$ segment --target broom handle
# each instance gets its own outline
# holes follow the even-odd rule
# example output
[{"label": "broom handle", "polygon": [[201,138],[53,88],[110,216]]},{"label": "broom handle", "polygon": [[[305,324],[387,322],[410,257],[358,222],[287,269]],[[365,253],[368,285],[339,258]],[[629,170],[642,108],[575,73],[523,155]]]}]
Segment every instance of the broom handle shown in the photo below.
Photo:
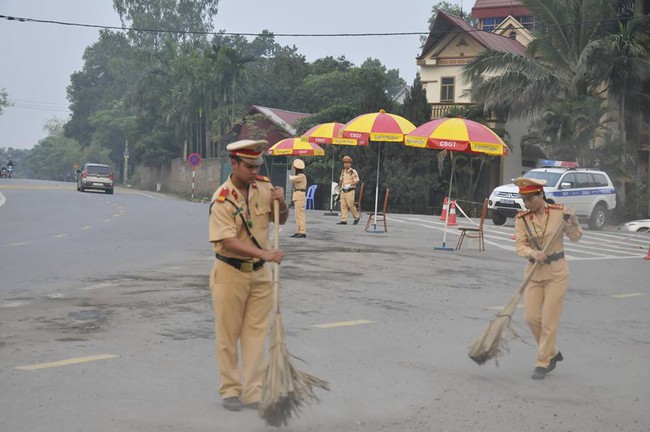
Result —
[{"label": "broom handle", "polygon": [[[550,245],[558,236],[563,231],[564,227],[564,221],[567,221],[570,216],[566,213],[563,217],[563,221],[556,229],[551,238],[547,243],[542,249],[542,252],[546,253]],[[535,261],[526,275],[524,280],[520,288],[519,293],[520,295],[523,294],[535,271],[540,264],[539,262]]]},{"label": "broom handle", "polygon": [[[280,205],[279,200],[275,199],[273,203],[274,207],[274,248],[279,250],[279,235]],[[275,305],[276,313],[279,313],[280,309],[279,304],[279,264],[274,262],[273,283],[275,299]]]}]

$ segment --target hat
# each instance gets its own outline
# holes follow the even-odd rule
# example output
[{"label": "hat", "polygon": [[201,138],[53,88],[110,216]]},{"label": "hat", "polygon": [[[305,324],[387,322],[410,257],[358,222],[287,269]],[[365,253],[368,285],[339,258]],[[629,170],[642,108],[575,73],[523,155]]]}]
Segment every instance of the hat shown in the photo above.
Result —
[{"label": "hat", "polygon": [[262,147],[269,144],[266,140],[241,140],[228,144],[226,148],[231,157],[238,157],[250,165],[257,166],[261,166],[263,163],[263,154]]},{"label": "hat", "polygon": [[343,162],[350,162],[350,163],[352,162],[352,158],[348,156],[344,156],[342,159]]},{"label": "hat", "polygon": [[513,183],[519,187],[519,194],[528,194],[535,193],[543,191],[543,187],[547,182],[547,180],[522,177],[513,180]]},{"label": "hat", "polygon": [[305,167],[305,162],[300,159],[295,159],[293,162],[293,167],[297,169],[304,169]]}]

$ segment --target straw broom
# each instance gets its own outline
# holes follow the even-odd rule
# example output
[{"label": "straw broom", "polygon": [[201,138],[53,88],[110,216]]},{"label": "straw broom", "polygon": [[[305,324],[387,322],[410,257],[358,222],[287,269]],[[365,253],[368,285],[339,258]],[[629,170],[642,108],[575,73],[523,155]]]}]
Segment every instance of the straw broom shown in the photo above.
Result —
[{"label": "straw broom", "polygon": [[[291,355],[288,351],[285,342],[285,335],[279,305],[279,266],[276,262],[274,266],[273,283],[275,307],[275,316],[272,326],[270,338],[269,358],[262,390],[262,396],[259,411],[260,415],[265,421],[266,425],[279,427],[288,424],[289,419],[294,415],[298,415],[304,405],[319,400],[315,393],[314,388],[329,390],[329,384],[325,381],[298,370],[291,363]],[[274,203],[275,225],[275,248],[279,249],[279,203],[276,199]]]},{"label": "straw broom", "polygon": [[[496,358],[504,354],[506,350],[505,341],[502,335],[506,329],[512,330],[509,325],[513,314],[526,288],[539,264],[536,260],[528,272],[521,286],[512,296],[507,304],[506,304],[483,332],[479,338],[474,341],[469,350],[469,357],[480,365],[491,359]],[[542,251],[546,254],[549,246],[563,230],[564,224],[560,223],[553,234],[551,238],[543,248]],[[564,215],[566,221],[569,215]]]}]

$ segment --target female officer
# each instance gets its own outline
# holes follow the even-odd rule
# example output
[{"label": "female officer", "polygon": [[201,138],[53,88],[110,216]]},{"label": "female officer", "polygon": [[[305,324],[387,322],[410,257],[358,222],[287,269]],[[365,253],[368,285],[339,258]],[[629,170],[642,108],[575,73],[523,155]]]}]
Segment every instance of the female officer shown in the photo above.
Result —
[{"label": "female officer", "polygon": [[304,161],[300,159],[295,159],[293,162],[294,175],[290,176],[289,179],[292,185],[293,189],[292,199],[294,206],[296,225],[296,233],[289,237],[298,238],[306,238],[306,214],[305,210],[306,198],[307,179],[303,171],[305,167]]},{"label": "female officer", "polygon": [[[530,260],[526,272],[530,271],[534,262],[538,263],[525,291],[525,318],[538,344],[538,349],[536,363],[532,378],[538,380],[544,379],[546,374],[552,371],[563,358],[556,346],[557,328],[563,307],[564,297],[567,290],[569,272],[563,249],[563,234],[551,238],[561,224],[564,233],[573,241],[578,241],[583,235],[574,209],[546,202],[543,187],[545,180],[519,177],[512,182],[519,187],[519,193],[522,197],[527,210],[519,213],[515,219],[516,253]],[[546,254],[541,250],[549,243]],[[566,222],[563,218],[564,214],[570,215]]]}]

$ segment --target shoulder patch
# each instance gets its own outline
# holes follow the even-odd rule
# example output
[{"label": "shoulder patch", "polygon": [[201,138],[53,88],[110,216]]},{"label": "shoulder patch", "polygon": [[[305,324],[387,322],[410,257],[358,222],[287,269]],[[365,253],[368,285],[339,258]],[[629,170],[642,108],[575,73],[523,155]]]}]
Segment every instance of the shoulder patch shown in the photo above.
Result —
[{"label": "shoulder patch", "polygon": [[549,209],[563,210],[564,206],[565,205],[559,204],[550,204],[548,205]]},{"label": "shoulder patch", "polygon": [[223,188],[216,199],[217,202],[222,203],[224,202],[227,197],[229,192],[227,188]]},{"label": "shoulder patch", "polygon": [[257,181],[270,182],[270,178],[265,176],[259,175],[257,175],[256,178]]}]

